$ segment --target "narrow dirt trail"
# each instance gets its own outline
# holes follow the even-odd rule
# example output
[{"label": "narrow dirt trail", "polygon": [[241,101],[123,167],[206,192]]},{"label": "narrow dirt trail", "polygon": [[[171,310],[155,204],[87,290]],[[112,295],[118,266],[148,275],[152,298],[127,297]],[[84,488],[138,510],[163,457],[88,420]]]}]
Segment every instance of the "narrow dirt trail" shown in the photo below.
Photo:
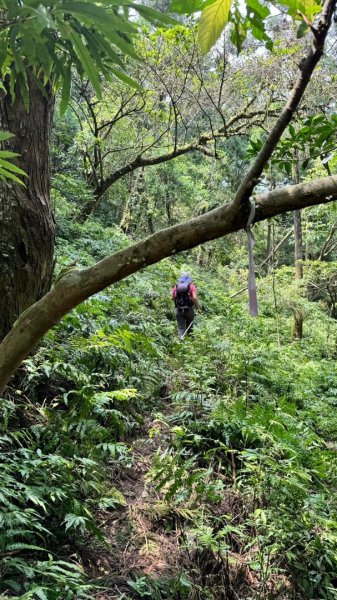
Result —
[{"label": "narrow dirt trail", "polygon": [[94,549],[90,559],[90,572],[105,588],[104,592],[100,591],[96,595],[97,600],[118,600],[125,595],[132,598],[132,590],[127,582],[138,576],[148,576],[154,579],[167,578],[179,575],[183,566],[185,557],[179,543],[180,534],[173,513],[170,518],[169,510],[156,491],[153,485],[146,481],[146,475],[151,468],[153,457],[158,448],[168,444],[169,430],[162,421],[158,421],[154,415],[150,415],[145,418],[140,435],[133,442],[130,447],[130,453],[132,457],[132,465],[110,473],[111,485],[122,493],[125,500],[125,506],[109,512],[105,511],[100,515],[107,544],[106,550],[101,548]]}]

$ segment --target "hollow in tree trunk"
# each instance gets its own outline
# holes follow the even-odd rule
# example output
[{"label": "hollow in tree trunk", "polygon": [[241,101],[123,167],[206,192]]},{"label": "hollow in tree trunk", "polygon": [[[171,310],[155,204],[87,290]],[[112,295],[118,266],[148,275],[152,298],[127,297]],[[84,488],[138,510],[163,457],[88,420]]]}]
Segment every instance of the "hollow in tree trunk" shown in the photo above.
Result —
[{"label": "hollow in tree trunk", "polygon": [[25,187],[10,181],[0,183],[0,296],[1,300],[0,323],[0,340],[8,332],[20,313],[44,295],[50,287],[53,268],[54,240],[54,223],[50,202],[50,163],[49,144],[54,102],[54,97],[50,89],[46,87],[45,96],[30,76],[29,80],[30,94],[30,109],[26,110],[20,93],[17,89],[15,100],[11,102],[10,93],[0,92],[0,109],[1,129],[11,132],[16,136],[6,143],[6,147],[21,154],[15,163],[26,172]]}]

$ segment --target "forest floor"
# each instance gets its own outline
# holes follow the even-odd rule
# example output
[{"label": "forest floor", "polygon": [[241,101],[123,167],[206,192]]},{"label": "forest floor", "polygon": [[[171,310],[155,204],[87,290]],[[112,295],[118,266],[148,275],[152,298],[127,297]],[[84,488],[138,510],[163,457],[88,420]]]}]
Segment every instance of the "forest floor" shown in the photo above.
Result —
[{"label": "forest floor", "polygon": [[[188,562],[190,557],[181,550],[179,539],[182,534],[173,513],[170,519],[169,508],[162,500],[152,484],[145,479],[152,466],[153,457],[158,448],[163,446],[170,433],[164,422],[158,420],[154,413],[145,417],[139,436],[131,443],[130,452],[132,459],[131,465],[110,472],[110,484],[124,495],[125,505],[111,512],[105,511],[100,516],[103,531],[108,545],[90,549],[89,569],[93,578],[102,581],[105,592],[97,591],[97,600],[119,600],[124,592],[130,598],[130,587],[127,582],[136,578],[137,574],[155,579],[177,576],[181,571],[184,561]],[[168,407],[162,404],[162,411],[168,411]]]},{"label": "forest floor", "polygon": [[[215,591],[217,599],[238,600],[255,597],[251,595],[253,590],[259,588],[259,582],[248,566],[250,554],[232,553],[232,564],[228,564],[227,574],[217,572],[217,565],[205,554],[200,556],[187,547],[188,529],[195,515],[193,509],[185,510],[163,500],[163,495],[157,492],[154,485],[146,478],[153,465],[153,459],[158,448],[162,451],[170,445],[172,434],[164,419],[175,411],[166,398],[156,405],[156,411],[146,415],[137,437],[130,442],[130,454],[132,460],[129,466],[110,471],[109,478],[112,488],[123,494],[125,505],[116,510],[100,512],[99,519],[105,538],[105,544],[89,546],[86,562],[88,575],[100,586],[95,595],[96,600],[128,600],[132,598],[181,598],[179,591],[173,588],[184,572],[193,578],[194,589],[193,598],[203,600],[209,597],[203,588],[208,579],[213,579],[212,587]],[[233,491],[226,495],[218,508],[219,514],[245,512],[237,494]],[[164,596],[156,593],[156,581],[172,585],[172,592]],[[153,592],[149,592],[147,580],[153,582]],[[291,597],[286,594],[283,599]]]}]

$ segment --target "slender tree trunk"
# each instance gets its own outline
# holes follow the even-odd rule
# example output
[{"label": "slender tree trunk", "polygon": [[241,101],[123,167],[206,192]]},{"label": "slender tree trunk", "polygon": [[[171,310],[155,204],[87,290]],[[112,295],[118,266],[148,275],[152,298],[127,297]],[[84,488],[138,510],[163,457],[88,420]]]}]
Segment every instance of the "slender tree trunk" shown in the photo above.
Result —
[{"label": "slender tree trunk", "polygon": [[167,225],[170,226],[173,224],[172,212],[171,199],[170,194],[166,194],[165,201],[165,207],[167,218]]},{"label": "slender tree trunk", "polygon": [[[264,271],[266,274],[268,273],[272,263],[273,248],[272,233],[272,222],[268,220],[267,225],[267,233],[266,252],[266,256],[264,262]],[[276,184],[271,161],[269,163],[269,182],[268,186],[269,192],[276,188]]]},{"label": "slender tree trunk", "polygon": [[20,313],[44,295],[50,288],[53,265],[54,241],[54,223],[50,203],[50,169],[49,152],[50,134],[54,103],[54,97],[48,88],[44,96],[33,80],[30,78],[30,108],[28,113],[18,90],[13,103],[8,93],[0,92],[0,120],[1,128],[12,133],[16,136],[7,143],[7,148],[19,153],[17,163],[28,175],[25,181],[26,187],[10,182],[0,184],[0,293],[1,301],[0,324],[0,340],[8,332]]},{"label": "slender tree trunk", "polygon": [[294,213],[294,226],[295,248],[295,277],[299,280],[303,278],[303,252],[302,229],[302,224],[301,211],[297,209]]},{"label": "slender tree trunk", "polygon": [[268,273],[269,269],[272,251],[272,222],[268,220],[267,225],[267,232],[266,251],[266,255],[264,263],[265,263],[265,272]]},{"label": "slender tree trunk", "polygon": [[[295,279],[299,281],[303,278],[303,253],[302,230],[302,223],[301,210],[294,210],[294,228],[295,250]],[[293,335],[295,339],[302,339],[303,335],[303,315],[301,311],[295,308]],[[292,176],[292,182],[294,186],[299,183],[299,168],[297,160],[293,165]]]}]

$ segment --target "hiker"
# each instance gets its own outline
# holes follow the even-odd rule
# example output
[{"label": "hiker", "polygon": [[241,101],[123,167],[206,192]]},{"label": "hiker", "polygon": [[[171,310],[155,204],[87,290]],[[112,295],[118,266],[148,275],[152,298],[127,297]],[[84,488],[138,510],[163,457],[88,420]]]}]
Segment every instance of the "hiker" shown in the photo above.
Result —
[{"label": "hiker", "polygon": [[185,272],[181,274],[176,285],[174,287],[171,292],[171,298],[174,300],[176,309],[176,316],[178,327],[178,335],[180,340],[183,340],[185,334],[189,335],[192,331],[194,318],[195,318],[194,307],[200,308],[199,300],[198,300],[196,288],[192,282],[190,274]]}]

